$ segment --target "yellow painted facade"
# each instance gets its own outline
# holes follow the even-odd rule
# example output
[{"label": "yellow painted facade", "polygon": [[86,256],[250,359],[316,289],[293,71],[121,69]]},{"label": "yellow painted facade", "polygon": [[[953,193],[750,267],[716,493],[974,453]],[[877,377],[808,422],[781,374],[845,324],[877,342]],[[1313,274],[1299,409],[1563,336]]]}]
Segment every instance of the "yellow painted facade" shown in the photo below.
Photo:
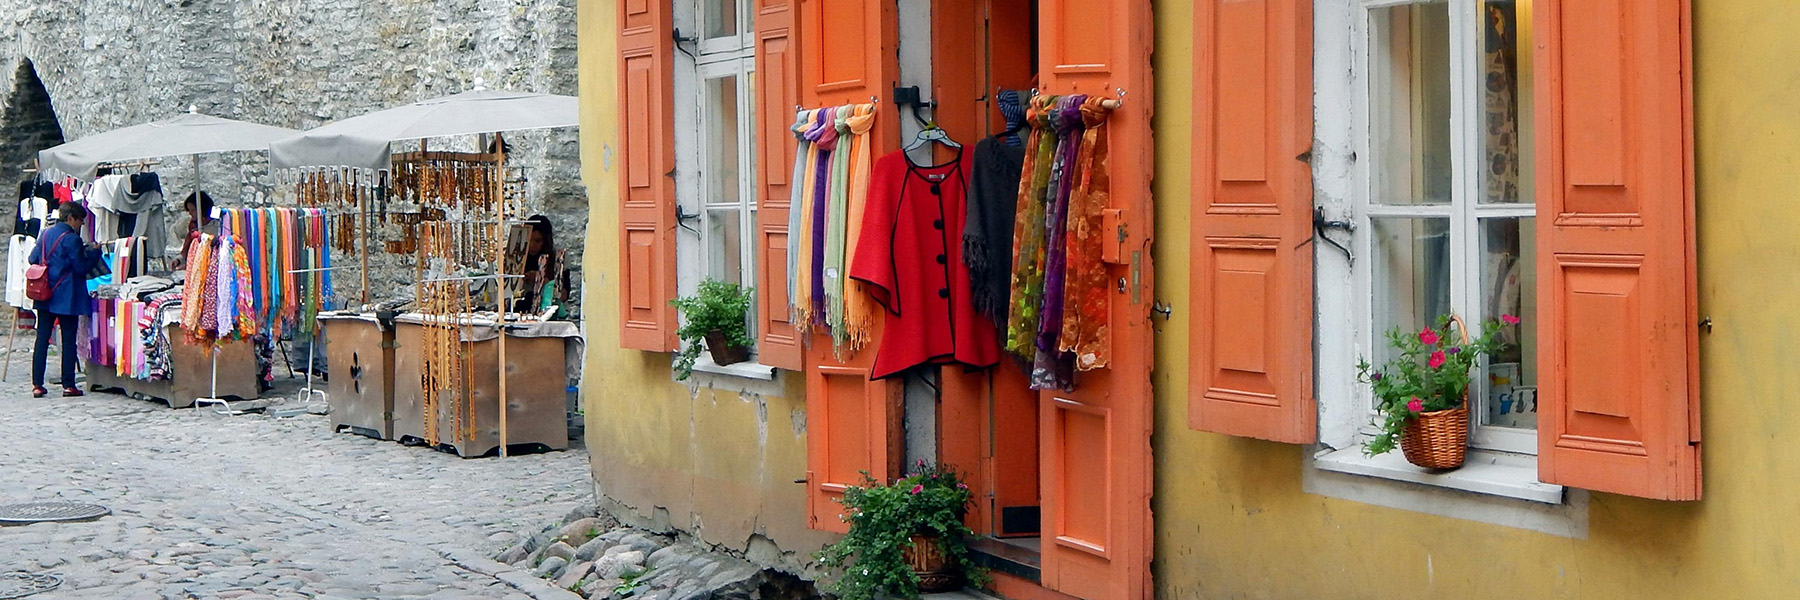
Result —
[{"label": "yellow painted facade", "polygon": [[585,324],[588,343],[582,397],[594,478],[601,501],[616,514],[653,529],[675,529],[698,536],[706,542],[749,554],[759,562],[800,568],[811,559],[803,555],[821,547],[832,538],[806,529],[805,487],[794,482],[805,477],[805,409],[800,376],[785,376],[754,390],[740,380],[719,381],[697,373],[694,386],[672,380],[669,355],[620,349],[616,276],[618,261],[618,128],[616,8],[610,0],[581,1],[578,10],[582,167],[590,201],[583,307],[590,317]]},{"label": "yellow painted facade", "polygon": [[[1179,309],[1161,329],[1156,344],[1155,525],[1154,585],[1159,598],[1622,598],[1800,598],[1800,472],[1789,450],[1800,437],[1800,373],[1784,363],[1800,334],[1800,277],[1787,272],[1800,260],[1800,211],[1791,200],[1800,158],[1800,81],[1793,58],[1800,55],[1800,13],[1790,0],[1694,0],[1697,170],[1701,310],[1715,325],[1701,340],[1705,500],[1680,504],[1593,493],[1584,537],[1568,537],[1329,498],[1302,490],[1304,448],[1197,432],[1187,428],[1188,315]],[[609,0],[585,0],[579,4],[583,176],[591,197],[584,284],[588,349],[583,397],[596,486],[602,496],[642,524],[679,529],[770,564],[799,565],[831,536],[805,530],[805,437],[805,406],[800,378],[787,375],[761,390],[715,379],[718,388],[673,382],[666,355],[618,349],[617,288],[618,140],[616,14]],[[1192,15],[1188,1],[1159,1],[1156,10],[1157,298],[1177,307],[1188,307],[1189,205]]]}]

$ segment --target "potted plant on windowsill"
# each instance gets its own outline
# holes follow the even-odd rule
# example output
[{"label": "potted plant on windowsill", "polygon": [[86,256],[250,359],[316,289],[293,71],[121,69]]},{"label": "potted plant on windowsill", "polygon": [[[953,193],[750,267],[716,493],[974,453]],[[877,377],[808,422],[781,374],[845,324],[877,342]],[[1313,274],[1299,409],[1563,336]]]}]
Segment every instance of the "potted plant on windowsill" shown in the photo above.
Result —
[{"label": "potted plant on windowsill", "polygon": [[[1483,358],[1501,350],[1500,328],[1519,324],[1519,318],[1504,314],[1499,321],[1483,322],[1480,337],[1471,338],[1466,323],[1452,314],[1416,333],[1394,329],[1387,333],[1389,344],[1399,354],[1376,370],[1365,360],[1358,363],[1358,380],[1372,388],[1379,433],[1364,444],[1365,454],[1373,456],[1390,452],[1398,445],[1410,463],[1428,469],[1449,470],[1463,465],[1468,441],[1469,415],[1467,403],[1471,371]],[[1448,338],[1453,326],[1458,337],[1456,342]]]},{"label": "potted plant on windowsill", "polygon": [[845,507],[850,529],[844,537],[819,554],[819,561],[827,567],[843,569],[843,575],[831,584],[832,592],[843,600],[870,600],[878,598],[917,598],[919,594],[959,590],[966,578],[977,586],[985,581],[985,575],[970,559],[965,540],[974,533],[963,523],[973,496],[956,472],[920,461],[912,475],[885,486],[865,476],[865,485],[848,487],[840,503]]},{"label": "potted plant on windowsill", "polygon": [[684,380],[689,377],[704,343],[714,363],[720,365],[730,365],[748,360],[750,348],[753,342],[748,335],[747,321],[752,299],[752,289],[729,283],[708,279],[701,282],[695,294],[670,301],[679,310],[684,322],[676,334],[684,344],[676,357],[675,369],[677,379]]}]

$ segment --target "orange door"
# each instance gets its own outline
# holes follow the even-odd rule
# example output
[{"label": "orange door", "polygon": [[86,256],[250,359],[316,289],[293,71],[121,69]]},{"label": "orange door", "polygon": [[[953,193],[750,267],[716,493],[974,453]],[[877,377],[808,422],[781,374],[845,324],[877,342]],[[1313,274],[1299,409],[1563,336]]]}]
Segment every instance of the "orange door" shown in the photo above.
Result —
[{"label": "orange door", "polygon": [[1043,392],[1038,405],[1042,480],[1042,584],[1049,589],[1087,599],[1136,599],[1149,597],[1152,396],[1150,382],[1152,333],[1148,323],[1152,284],[1150,259],[1152,146],[1151,142],[1150,3],[1131,0],[1041,0],[1040,5],[1040,93],[1123,97],[1123,104],[1109,117],[1110,209],[1117,211],[1117,246],[1107,248],[1108,280],[1121,283],[1110,296],[1110,321],[1114,354],[1111,368],[1077,374],[1075,393]]},{"label": "orange door", "polygon": [[[878,317],[870,341],[861,352],[845,361],[834,356],[829,336],[816,336],[803,354],[807,372],[809,524],[812,528],[840,532],[848,530],[837,503],[846,485],[861,485],[863,470],[883,483],[901,474],[900,419],[902,386],[899,379],[870,381],[871,366],[880,342],[881,321]],[[897,121],[889,98],[897,70],[895,51],[897,24],[891,0],[804,0],[799,2],[801,83],[800,102],[809,108],[869,103],[872,98],[880,99],[872,141],[872,153],[877,156],[896,149]]]}]

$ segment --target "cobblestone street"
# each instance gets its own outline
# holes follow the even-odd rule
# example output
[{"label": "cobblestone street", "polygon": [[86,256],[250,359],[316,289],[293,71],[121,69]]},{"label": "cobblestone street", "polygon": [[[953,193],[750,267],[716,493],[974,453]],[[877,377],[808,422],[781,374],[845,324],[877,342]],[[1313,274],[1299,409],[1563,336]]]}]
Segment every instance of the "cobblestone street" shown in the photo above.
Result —
[{"label": "cobblestone street", "polygon": [[46,501],[88,502],[111,507],[112,515],[90,522],[0,527],[0,572],[27,571],[63,577],[62,587],[32,598],[127,600],[193,598],[351,598],[521,599],[530,597],[492,576],[461,566],[459,557],[484,556],[515,541],[515,535],[593,505],[587,454],[583,449],[511,457],[464,460],[449,454],[328,431],[326,416],[278,418],[261,414],[226,416],[207,410],[171,410],[161,404],[102,393],[74,399],[28,397],[29,367],[16,363],[0,397],[0,504]]}]

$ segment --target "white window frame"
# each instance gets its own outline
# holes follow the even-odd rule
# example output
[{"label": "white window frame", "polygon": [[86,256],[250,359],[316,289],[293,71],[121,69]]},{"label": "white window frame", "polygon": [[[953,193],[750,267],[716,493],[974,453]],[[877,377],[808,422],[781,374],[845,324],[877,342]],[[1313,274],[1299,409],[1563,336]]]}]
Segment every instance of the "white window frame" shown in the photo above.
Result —
[{"label": "white window frame", "polygon": [[[1374,9],[1418,3],[1426,0],[1332,0],[1320,3],[1315,14],[1316,99],[1314,176],[1319,207],[1334,218],[1348,216],[1356,228],[1348,245],[1356,260],[1346,263],[1344,256],[1323,244],[1317,244],[1317,372],[1322,442],[1309,463],[1307,488],[1316,493],[1410,509],[1515,524],[1543,517],[1543,526],[1519,525],[1559,533],[1586,509],[1561,487],[1536,481],[1536,431],[1480,426],[1481,404],[1489,384],[1481,377],[1471,387],[1471,458],[1463,469],[1442,474],[1428,473],[1406,464],[1397,451],[1381,457],[1362,457],[1361,445],[1372,433],[1372,391],[1355,381],[1354,362],[1361,357],[1374,361],[1386,333],[1374,330],[1372,217],[1449,218],[1450,222],[1451,306],[1470,324],[1488,318],[1481,297],[1479,218],[1535,217],[1535,205],[1479,205],[1481,180],[1476,176],[1483,152],[1479,123],[1485,112],[1480,86],[1480,0],[1450,0],[1452,30],[1474,32],[1451,40],[1451,133],[1452,203],[1448,205],[1374,205],[1373,80],[1371,43]],[[1478,498],[1503,497],[1480,511],[1441,508],[1443,492],[1478,503],[1493,503]],[[1412,483],[1468,493],[1422,491]],[[1395,480],[1382,486],[1366,481]]]},{"label": "white window frame", "polygon": [[[757,282],[756,216],[758,193],[756,171],[755,41],[750,0],[736,0],[738,31],[733,35],[677,41],[674,72],[676,173],[676,201],[682,213],[699,218],[681,220],[677,229],[677,265],[679,294],[690,295],[713,270],[711,262],[711,213],[720,210],[738,210],[739,269],[741,283],[749,288]],[[712,187],[705,165],[712,164],[711,148],[706,138],[712,124],[706,105],[708,80],[723,77],[737,78],[738,203],[713,203],[708,196]],[[705,0],[674,0],[674,21],[682,36],[703,35]],[[723,367],[712,362],[709,353],[702,353],[695,366],[696,371],[765,380],[773,378],[772,370],[753,361]],[[746,316],[751,339],[757,339],[754,304]]]},{"label": "white window frame", "polygon": [[[1373,52],[1369,45],[1373,28],[1372,15],[1376,9],[1428,3],[1432,0],[1364,0],[1359,8],[1360,29],[1355,37],[1363,110],[1357,112],[1358,130],[1370,133],[1360,137],[1359,155],[1368,158],[1357,163],[1358,187],[1354,208],[1356,230],[1353,247],[1357,255],[1371,259],[1354,263],[1358,355],[1372,357],[1385,341],[1385,332],[1374,330],[1373,225],[1374,218],[1428,218],[1449,220],[1450,301],[1454,312],[1473,325],[1500,315],[1484,315],[1480,258],[1481,220],[1491,218],[1535,218],[1536,205],[1480,205],[1481,181],[1477,175],[1483,154],[1483,136],[1478,135],[1484,115],[1478,45],[1480,41],[1479,0],[1448,0],[1451,61],[1451,203],[1447,205],[1384,205],[1375,203],[1374,163],[1379,159],[1373,148],[1374,78]],[[1536,431],[1481,425],[1489,381],[1477,376],[1470,389],[1471,448],[1536,455],[1538,449]],[[1373,412],[1374,398],[1365,386],[1356,387],[1365,415]]]}]

